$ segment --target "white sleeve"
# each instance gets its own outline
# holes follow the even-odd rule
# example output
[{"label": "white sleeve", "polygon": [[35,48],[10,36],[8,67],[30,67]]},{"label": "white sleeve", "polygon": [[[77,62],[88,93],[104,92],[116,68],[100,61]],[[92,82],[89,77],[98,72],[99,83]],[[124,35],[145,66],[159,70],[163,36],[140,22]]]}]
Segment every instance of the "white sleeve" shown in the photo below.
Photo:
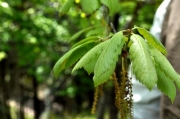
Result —
[{"label": "white sleeve", "polygon": [[158,8],[155,14],[153,23],[151,28],[150,31],[158,40],[161,40],[161,34],[160,36],[162,29],[162,25],[166,11],[167,11],[167,8],[171,0],[164,0]]}]

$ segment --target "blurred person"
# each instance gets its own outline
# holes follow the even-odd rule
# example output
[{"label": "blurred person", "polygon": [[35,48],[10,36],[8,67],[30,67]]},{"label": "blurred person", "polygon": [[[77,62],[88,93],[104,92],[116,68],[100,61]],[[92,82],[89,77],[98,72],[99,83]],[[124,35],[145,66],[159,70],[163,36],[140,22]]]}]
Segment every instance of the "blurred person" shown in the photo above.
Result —
[{"label": "blurred person", "polygon": [[[167,50],[167,58],[170,62],[171,64],[178,73],[180,73],[180,18],[179,14],[180,0],[171,0],[171,1],[167,9],[167,10],[162,27],[161,39]],[[170,99],[164,95],[162,96],[161,103],[161,119],[180,119],[180,90],[177,90],[176,97],[173,103],[173,105]]]},{"label": "blurred person", "polygon": [[[134,119],[159,119],[160,105],[160,98],[162,94],[158,89],[156,85],[150,92],[144,85],[143,85],[138,81],[136,80],[134,76],[132,77],[133,89],[133,107]],[[150,31],[157,39],[161,40],[161,39],[162,26],[164,19],[168,6],[169,5],[171,0],[164,0],[160,5],[157,10],[155,14],[153,23],[151,28]],[[170,119],[172,118],[167,118]],[[131,74],[130,72],[129,74]]]}]

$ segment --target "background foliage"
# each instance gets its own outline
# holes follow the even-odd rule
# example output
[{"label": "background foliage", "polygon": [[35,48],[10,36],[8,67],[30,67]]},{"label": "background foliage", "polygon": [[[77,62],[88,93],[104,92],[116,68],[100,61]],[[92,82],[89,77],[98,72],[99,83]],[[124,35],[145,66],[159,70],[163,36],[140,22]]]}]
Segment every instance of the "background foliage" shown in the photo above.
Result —
[{"label": "background foliage", "polygon": [[[101,8],[97,12],[90,14],[92,11],[86,7],[81,9],[81,4],[87,4],[85,0],[80,1],[76,0],[69,0],[73,5],[66,14],[61,14],[62,7],[66,0],[33,0],[29,1],[25,0],[5,0],[7,1],[0,0],[0,116],[4,119],[18,119],[33,118],[38,119],[39,117],[48,119],[61,118],[73,118],[66,115],[73,116],[79,118],[81,117],[88,118],[87,116],[95,117],[88,114],[93,100],[93,93],[94,89],[91,74],[90,76],[82,70],[71,73],[71,68],[62,72],[58,79],[54,79],[51,73],[51,69],[59,57],[69,50],[73,44],[87,35],[93,34],[93,28],[88,28],[93,25],[99,25],[108,20],[112,22],[116,30],[131,28],[135,25],[148,29],[151,27],[152,22],[155,11],[161,2],[163,0],[146,0],[142,1],[134,0],[119,0],[117,6],[118,10],[112,11],[110,17],[104,17],[104,14]],[[76,32],[85,29],[87,34],[80,33],[82,34],[79,36],[73,36]],[[93,9],[95,10],[100,4],[93,0],[91,4],[95,4]],[[107,95],[111,95],[110,90],[112,85],[107,85]],[[110,103],[111,98],[105,101],[107,105],[115,105]],[[111,113],[105,116],[110,117]],[[97,115],[100,117],[102,113]],[[103,28],[98,30],[100,32]],[[85,109],[88,112],[84,112]]]}]

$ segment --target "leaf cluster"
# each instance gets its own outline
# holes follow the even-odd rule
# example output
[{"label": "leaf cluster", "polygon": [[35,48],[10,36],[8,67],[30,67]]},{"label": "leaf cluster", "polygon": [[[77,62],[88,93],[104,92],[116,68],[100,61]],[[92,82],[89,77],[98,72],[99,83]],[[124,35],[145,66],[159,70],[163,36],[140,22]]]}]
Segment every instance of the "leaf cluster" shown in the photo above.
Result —
[{"label": "leaf cluster", "polygon": [[[122,51],[126,51],[128,56],[130,57],[133,72],[138,80],[150,90],[157,84],[157,87],[173,101],[175,97],[176,93],[176,88],[174,82],[180,90],[180,77],[173,68],[165,56],[167,52],[164,46],[151,34],[146,30],[142,28],[138,27],[134,27],[131,31],[128,30],[125,32],[129,32],[129,35],[124,35],[123,31],[119,31],[110,37],[104,40],[100,40],[96,37],[87,38],[74,45],[70,51],[68,52],[61,58],[58,61],[55,65],[53,71],[56,78],[62,70],[67,68],[75,63],[76,63],[72,71],[73,72],[78,69],[83,68],[90,74],[94,73],[93,79],[95,87],[96,87],[108,81],[108,80],[113,73],[116,67],[116,63],[119,59],[119,55],[126,57],[122,55]],[[138,31],[138,33],[133,33],[134,30]]]},{"label": "leaf cluster", "polygon": [[134,33],[131,37],[132,44],[129,51],[133,71],[137,79],[149,89],[153,88],[156,83],[158,88],[158,89],[162,91],[165,94],[173,101],[175,97],[176,93],[176,88],[174,84],[175,82],[177,86],[180,90],[180,78],[169,62],[166,58],[165,56],[167,52],[165,48],[158,39],[157,39],[145,29],[137,27],[133,29],[137,29],[140,34],[141,35],[135,34]]}]

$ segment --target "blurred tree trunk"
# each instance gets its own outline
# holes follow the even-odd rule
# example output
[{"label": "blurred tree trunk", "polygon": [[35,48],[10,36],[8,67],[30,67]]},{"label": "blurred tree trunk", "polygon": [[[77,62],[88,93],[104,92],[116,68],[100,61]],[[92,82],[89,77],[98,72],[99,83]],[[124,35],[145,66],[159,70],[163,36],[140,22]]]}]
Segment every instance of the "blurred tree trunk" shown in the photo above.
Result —
[{"label": "blurred tree trunk", "polygon": [[24,112],[23,112],[24,110],[22,109],[23,105],[21,102],[22,102],[24,96],[23,93],[23,89],[21,89],[21,84],[20,86],[21,81],[21,77],[20,76],[21,70],[18,65],[17,47],[16,49],[17,44],[13,42],[9,42],[10,47],[11,45],[11,49],[8,53],[8,72],[10,76],[9,87],[14,90],[11,90],[11,92],[12,92],[9,98],[9,99],[14,101],[18,103],[19,103],[19,108],[15,107],[12,108],[16,108],[16,117],[19,119],[24,119]]},{"label": "blurred tree trunk", "polygon": [[114,86],[112,91],[111,89],[110,99],[109,100],[110,104],[109,102],[110,106],[109,104],[110,113],[109,111],[110,116],[110,119],[118,119],[118,110],[116,106],[115,105],[115,99]]},{"label": "blurred tree trunk", "polygon": [[112,119],[118,119],[118,111],[115,105],[115,101],[114,103],[115,100],[114,87],[107,87],[109,88],[105,89],[104,93],[100,98],[98,103],[97,112],[97,119],[104,119],[105,114],[106,110],[107,108],[109,112],[109,118]]},{"label": "blurred tree trunk", "polygon": [[104,95],[102,96],[101,96],[98,102],[97,113],[97,119],[104,119],[105,112],[106,106],[107,108],[106,103],[106,96]]},{"label": "blurred tree trunk", "polygon": [[38,98],[37,90],[38,86],[38,84],[37,80],[35,76],[32,76],[33,84],[33,89],[34,95],[33,99],[34,103],[34,107],[35,117],[33,118],[38,119],[39,119],[41,112],[41,110],[40,106],[41,108],[40,101]]},{"label": "blurred tree trunk", "polygon": [[2,115],[0,115],[2,119],[11,119],[10,113],[10,109],[7,103],[7,102],[9,99],[8,90],[9,92],[8,87],[8,85],[6,81],[5,80],[6,73],[7,67],[7,63],[6,59],[3,59],[0,63],[0,108],[1,112],[0,114]]},{"label": "blurred tree trunk", "polygon": [[19,83],[20,89],[20,94],[22,94],[18,96],[20,96],[20,110],[19,108],[20,114],[20,119],[25,119],[24,112],[24,108],[25,100],[23,88]]}]

